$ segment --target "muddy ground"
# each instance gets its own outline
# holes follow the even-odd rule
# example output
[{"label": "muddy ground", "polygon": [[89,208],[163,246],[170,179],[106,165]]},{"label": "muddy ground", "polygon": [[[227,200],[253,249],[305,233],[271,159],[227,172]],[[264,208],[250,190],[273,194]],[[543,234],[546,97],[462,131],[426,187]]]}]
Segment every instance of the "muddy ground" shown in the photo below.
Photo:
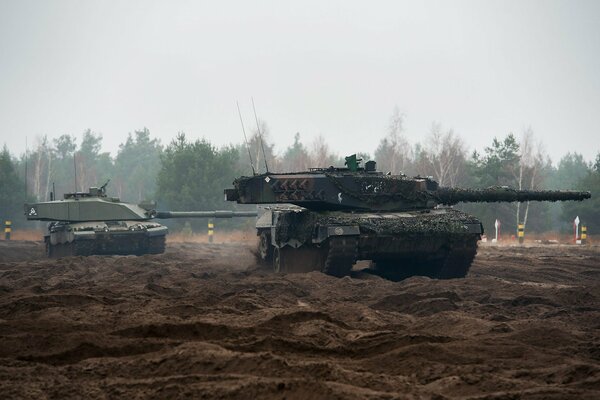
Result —
[{"label": "muddy ground", "polygon": [[351,277],[337,279],[318,273],[278,276],[256,269],[249,242],[223,244],[171,243],[167,253],[161,256],[42,259],[40,242],[0,242],[0,394],[1,398],[243,398],[292,399],[379,398],[600,399],[600,247],[552,246],[522,247],[482,247],[467,279],[440,281],[417,277],[395,283],[358,271]]}]

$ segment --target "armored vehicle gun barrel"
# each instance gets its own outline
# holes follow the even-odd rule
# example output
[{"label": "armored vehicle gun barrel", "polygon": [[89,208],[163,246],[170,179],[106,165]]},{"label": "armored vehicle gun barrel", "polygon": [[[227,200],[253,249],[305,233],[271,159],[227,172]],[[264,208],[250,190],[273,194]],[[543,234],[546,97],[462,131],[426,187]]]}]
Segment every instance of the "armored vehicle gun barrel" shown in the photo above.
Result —
[{"label": "armored vehicle gun barrel", "polygon": [[155,217],[161,219],[184,218],[224,218],[247,217],[257,217],[257,211],[239,211],[219,210],[214,211],[157,211]]},{"label": "armored vehicle gun barrel", "polygon": [[579,201],[590,198],[592,194],[588,191],[556,190],[518,190],[507,187],[492,187],[484,189],[466,189],[445,187],[441,187],[436,192],[440,204],[453,205],[462,202],[515,202],[538,201],[566,201],[570,200]]}]

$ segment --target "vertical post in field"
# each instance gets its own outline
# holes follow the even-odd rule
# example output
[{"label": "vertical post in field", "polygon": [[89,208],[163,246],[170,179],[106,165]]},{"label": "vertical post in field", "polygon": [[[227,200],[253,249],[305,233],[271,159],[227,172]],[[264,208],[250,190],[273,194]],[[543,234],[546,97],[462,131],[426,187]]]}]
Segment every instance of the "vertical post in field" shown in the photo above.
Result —
[{"label": "vertical post in field", "polygon": [[214,224],[211,218],[208,221],[208,239],[209,243],[211,243],[213,242],[214,228]]},{"label": "vertical post in field", "polygon": [[12,230],[11,225],[12,227],[12,223],[10,220],[6,220],[5,223],[5,230],[4,228],[5,236],[5,240],[10,240],[11,236],[11,232]]},{"label": "vertical post in field", "polygon": [[524,233],[525,225],[523,224],[518,224],[518,240],[520,244],[523,244],[524,240]]}]

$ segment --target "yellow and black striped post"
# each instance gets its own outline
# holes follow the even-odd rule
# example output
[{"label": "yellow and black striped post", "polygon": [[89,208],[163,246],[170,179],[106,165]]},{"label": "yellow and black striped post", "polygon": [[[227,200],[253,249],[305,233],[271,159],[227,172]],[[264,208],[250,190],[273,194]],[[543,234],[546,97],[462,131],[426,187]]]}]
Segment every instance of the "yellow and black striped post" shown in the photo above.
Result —
[{"label": "yellow and black striped post", "polygon": [[214,224],[212,220],[210,218],[208,221],[208,240],[211,244],[213,242],[214,228]]},{"label": "yellow and black striped post", "polygon": [[11,230],[12,223],[10,220],[6,220],[5,223],[5,230],[4,228],[5,236],[5,240],[10,240],[11,236],[11,234],[12,228]]},{"label": "yellow and black striped post", "polygon": [[525,225],[523,224],[518,224],[518,240],[521,245],[524,241],[524,231]]},{"label": "yellow and black striped post", "polygon": [[582,225],[581,228],[581,234],[580,238],[581,240],[581,244],[585,244],[587,240],[587,227],[584,225]]}]

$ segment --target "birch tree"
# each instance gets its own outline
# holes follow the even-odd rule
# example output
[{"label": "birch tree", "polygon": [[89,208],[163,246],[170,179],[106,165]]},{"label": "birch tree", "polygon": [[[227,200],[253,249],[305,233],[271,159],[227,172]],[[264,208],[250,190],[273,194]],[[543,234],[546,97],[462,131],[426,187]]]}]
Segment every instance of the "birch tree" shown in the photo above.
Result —
[{"label": "birch tree", "polygon": [[28,181],[30,186],[28,190],[39,200],[48,200],[50,175],[52,174],[52,149],[49,143],[47,136],[37,138],[36,148],[29,159],[30,165]]},{"label": "birch tree", "polygon": [[400,113],[398,107],[395,107],[391,116],[386,136],[380,142],[375,152],[375,158],[381,171],[388,171],[397,174],[406,171],[409,165],[411,158],[411,147],[403,134],[404,128],[404,115]]},{"label": "birch tree", "polygon": [[460,175],[464,168],[466,156],[466,149],[463,140],[450,129],[444,133],[440,124],[434,122],[432,125],[426,148],[426,155],[433,170],[433,176],[438,182],[440,186],[456,186]]},{"label": "birch tree", "polygon": [[332,152],[323,135],[319,134],[313,141],[311,145],[311,151],[310,153],[312,166],[317,167],[321,167],[325,168],[331,166],[335,166],[337,159],[336,155]]},{"label": "birch tree", "polygon": [[[544,167],[545,162],[547,158],[544,147],[541,141],[537,140],[534,136],[533,130],[529,127],[522,134],[520,142],[519,164],[517,178],[518,190],[536,190],[541,182],[541,173]],[[516,216],[517,225],[521,223],[526,226],[529,214],[530,206],[530,202],[526,201],[524,211],[520,202],[517,203]]]},{"label": "birch tree", "polygon": [[52,183],[57,185],[55,187],[56,191],[55,196],[59,196],[63,193],[69,192],[74,190],[74,154],[77,149],[76,138],[73,136],[64,134],[53,140],[54,155]]}]

